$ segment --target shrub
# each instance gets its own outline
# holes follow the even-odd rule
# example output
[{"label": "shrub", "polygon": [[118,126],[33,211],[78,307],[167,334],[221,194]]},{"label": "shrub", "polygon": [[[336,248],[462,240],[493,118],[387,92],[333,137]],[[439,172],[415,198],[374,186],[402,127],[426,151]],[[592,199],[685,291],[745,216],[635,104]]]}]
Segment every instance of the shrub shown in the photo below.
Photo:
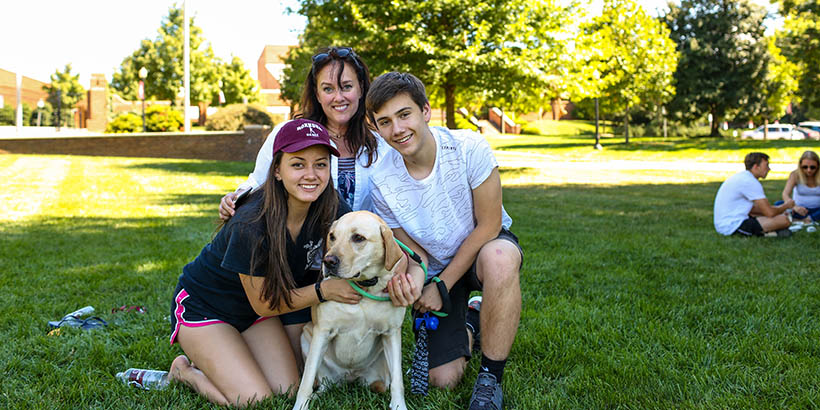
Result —
[{"label": "shrub", "polygon": [[55,114],[53,111],[52,105],[48,102],[45,102],[43,109],[36,108],[32,111],[29,119],[28,124],[32,126],[37,126],[38,115],[38,111],[42,112],[41,113],[40,120],[40,126],[48,126],[52,123],[53,119],[52,118]]},{"label": "shrub", "polygon": [[109,122],[106,128],[106,133],[125,133],[142,132],[142,123],[141,116],[132,112],[128,112],[119,115]]},{"label": "shrub", "polygon": [[456,128],[459,129],[464,129],[477,130],[477,127],[472,124],[469,120],[464,117],[460,115],[456,115],[455,118]]},{"label": "shrub", "polygon": [[6,105],[0,109],[0,125],[15,125],[15,109],[10,105]]},{"label": "shrub", "polygon": [[228,131],[243,130],[246,125],[264,125],[273,126],[274,122],[271,114],[267,112],[263,106],[256,104],[233,104],[222,108],[213,115],[208,118],[205,125],[207,130],[218,131]]},{"label": "shrub", "polygon": [[183,126],[184,122],[182,113],[169,106],[163,105],[152,105],[147,108],[145,113],[146,117],[146,129],[150,132],[169,132],[180,131]]},{"label": "shrub", "polygon": [[528,135],[542,135],[541,129],[534,123],[530,122],[531,123],[524,124],[522,125],[521,130],[521,134]]},{"label": "shrub", "polygon": [[[6,104],[0,111],[0,125],[16,125],[16,107],[9,104]],[[31,109],[29,105],[25,103],[22,104],[23,112],[23,125],[25,125],[26,121],[29,117],[31,113]]]}]

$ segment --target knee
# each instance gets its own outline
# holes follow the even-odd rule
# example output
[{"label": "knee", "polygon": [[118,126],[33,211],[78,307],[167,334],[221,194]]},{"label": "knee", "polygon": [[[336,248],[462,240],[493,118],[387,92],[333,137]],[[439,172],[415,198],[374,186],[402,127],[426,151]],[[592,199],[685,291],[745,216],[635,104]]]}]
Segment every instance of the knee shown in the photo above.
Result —
[{"label": "knee", "polygon": [[521,255],[516,246],[508,241],[499,240],[490,242],[481,249],[477,259],[477,273],[484,286],[492,286],[496,284],[504,286],[508,286],[518,282],[519,276],[519,269],[521,262]]},{"label": "knee", "polygon": [[[449,390],[454,389],[458,384],[463,376],[464,370],[463,364],[451,362],[450,363],[431,369],[429,373],[430,379],[430,384],[436,387]],[[464,362],[463,358],[454,362]]]},{"label": "knee", "polygon": [[230,404],[242,408],[253,405],[271,396],[271,390],[268,388],[255,390],[251,389],[245,389],[233,395],[225,395]]}]

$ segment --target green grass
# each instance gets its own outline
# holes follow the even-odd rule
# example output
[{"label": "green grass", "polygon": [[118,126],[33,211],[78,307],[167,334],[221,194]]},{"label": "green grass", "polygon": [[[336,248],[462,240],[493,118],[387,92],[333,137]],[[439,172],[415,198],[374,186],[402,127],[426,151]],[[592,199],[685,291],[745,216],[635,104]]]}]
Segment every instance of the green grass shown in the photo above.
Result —
[{"label": "green grass", "polygon": [[594,150],[594,125],[586,121],[563,121],[536,121],[544,135],[512,135],[508,134],[487,136],[493,149],[505,151],[530,152],[566,161],[640,160],[645,161],[672,161],[729,162],[742,163],[745,154],[751,151],[765,151],[771,158],[771,162],[780,163],[795,163],[805,149],[820,150],[820,141],[809,140],[797,141],[776,140],[772,141],[750,140],[731,138],[714,138],[650,137],[630,138],[630,144],[625,144],[623,135],[601,137],[602,150]]},{"label": "green grass", "polygon": [[[525,168],[504,168],[504,202],[526,254],[521,276],[524,305],[519,331],[504,378],[505,404],[509,409],[581,408],[817,408],[820,379],[820,266],[816,254],[820,235],[801,232],[788,240],[728,238],[717,235],[712,226],[712,202],[720,179],[686,172],[655,172],[649,184],[636,172],[605,183],[567,184],[558,179],[535,183],[542,171]],[[0,195],[5,211],[0,216],[0,284],[3,288],[0,321],[4,342],[0,347],[0,403],[9,408],[199,408],[209,405],[186,387],[176,385],[165,391],[139,391],[120,384],[112,375],[128,367],[166,368],[181,349],[168,345],[170,296],[183,265],[195,257],[214,232],[218,199],[251,172],[251,163],[95,157],[1,155],[0,160]],[[342,385],[318,397],[313,408],[385,409],[390,397],[353,385]],[[428,398],[407,395],[411,409],[464,409],[478,365],[472,360],[464,382],[452,391],[432,390]],[[64,330],[60,336],[49,336],[46,322],[85,305],[93,305],[110,326],[94,331]],[[727,146],[712,154],[709,141],[698,139],[691,148],[623,149],[635,160],[661,155],[674,160],[689,160],[694,154],[729,162],[739,155]],[[582,139],[543,137],[537,151],[559,158],[573,159],[583,148],[557,146],[580,143]],[[776,173],[763,182],[770,199],[778,197],[786,175]],[[110,313],[111,308],[126,304],[146,305],[146,315]],[[294,401],[278,397],[264,401],[262,408],[289,408]],[[408,366],[412,349],[408,322],[404,334],[404,365]],[[506,149],[529,150],[531,142],[506,141]],[[766,152],[801,148],[768,143]]]}]

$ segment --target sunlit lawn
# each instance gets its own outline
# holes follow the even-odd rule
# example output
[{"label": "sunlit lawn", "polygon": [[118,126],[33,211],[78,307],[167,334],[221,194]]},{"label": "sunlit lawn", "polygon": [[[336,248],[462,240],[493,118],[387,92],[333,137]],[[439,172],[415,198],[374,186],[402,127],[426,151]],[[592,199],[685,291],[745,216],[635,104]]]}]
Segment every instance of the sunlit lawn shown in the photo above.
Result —
[{"label": "sunlit lawn", "polygon": [[[524,306],[519,332],[504,379],[505,403],[510,409],[579,408],[748,408],[817,407],[820,378],[820,285],[816,252],[819,235],[802,232],[787,240],[724,238],[712,230],[712,201],[722,176],[672,171],[631,171],[602,183],[571,184],[526,167],[502,168],[505,204],[526,254],[521,276]],[[120,384],[112,375],[128,367],[166,368],[181,349],[168,345],[170,296],[183,265],[195,257],[214,232],[218,199],[251,172],[251,163],[95,157],[0,155],[0,198],[6,210],[0,215],[0,283],[4,289],[0,304],[0,325],[5,341],[0,347],[0,403],[7,408],[201,408],[208,404],[183,385],[164,391],[139,391]],[[494,147],[541,153],[556,158],[573,160],[617,158],[736,161],[751,147],[747,142],[694,140],[676,148],[657,140],[638,140],[642,149],[605,143],[604,151],[591,150],[588,137],[493,138]],[[314,402],[314,409],[385,409],[390,398],[352,385],[332,389]],[[67,329],[59,336],[48,336],[46,322],[85,305],[93,305],[110,326],[93,332]],[[463,383],[453,391],[433,390],[428,398],[407,395],[410,408],[464,409],[472,383]],[[780,142],[754,146],[793,162],[803,148]],[[781,172],[763,182],[770,199],[777,198],[786,177]],[[111,307],[144,304],[148,314],[110,314]],[[289,408],[293,401],[279,397],[264,401],[262,408]],[[412,349],[408,322],[404,342],[404,365],[408,367]],[[466,378],[474,379],[477,362],[471,361]]]},{"label": "sunlit lawn", "polygon": [[653,137],[630,138],[630,144],[625,144],[623,135],[600,137],[603,150],[594,150],[594,126],[587,122],[577,121],[547,121],[543,127],[548,135],[502,135],[488,136],[491,146],[497,150],[530,152],[546,156],[551,159],[573,161],[629,160],[654,161],[677,161],[681,160],[707,162],[735,162],[742,163],[745,154],[751,151],[762,151],[767,153],[775,163],[795,163],[805,149],[820,150],[820,141],[812,140],[789,141],[783,140],[768,141],[727,138],[684,138],[671,136],[667,138]]}]

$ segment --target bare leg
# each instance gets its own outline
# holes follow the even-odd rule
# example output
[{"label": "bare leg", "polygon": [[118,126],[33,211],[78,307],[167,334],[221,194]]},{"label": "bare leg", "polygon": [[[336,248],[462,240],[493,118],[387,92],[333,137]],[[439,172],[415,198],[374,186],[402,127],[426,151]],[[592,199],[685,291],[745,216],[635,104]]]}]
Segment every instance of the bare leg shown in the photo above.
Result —
[{"label": "bare leg", "polygon": [[229,402],[219,390],[205,375],[201,370],[192,365],[186,356],[180,355],[175,358],[171,365],[168,378],[184,383],[211,402],[221,405],[229,405]]},{"label": "bare leg", "polygon": [[241,334],[265,377],[268,385],[274,394],[286,394],[290,389],[290,395],[295,394],[298,387],[299,377],[299,368],[285,328],[278,318],[271,318],[256,324]]},{"label": "bare leg", "polygon": [[516,335],[520,317],[521,307],[521,295],[518,270],[521,260],[521,256],[517,247],[509,241],[499,239],[488,242],[481,250],[477,258],[476,273],[483,286],[482,293],[482,302],[480,317],[482,353],[490,359],[495,360],[505,360],[508,356]]},{"label": "bare leg", "polygon": [[[233,326],[223,323],[199,327],[191,327],[181,326],[177,339],[186,354],[201,372],[222,395],[221,398],[226,400],[228,404],[242,406],[262,400],[271,394],[271,388],[245,340]],[[199,373],[180,371],[179,375],[186,384],[196,386],[195,390],[208,393],[205,397],[209,400],[222,404],[220,397],[213,394],[209,385],[196,377]],[[283,345],[269,346],[271,350],[281,350]]]},{"label": "bare leg", "polygon": [[293,324],[284,326],[285,332],[286,332],[292,348],[297,364],[300,373],[300,375],[302,371],[304,366],[304,358],[301,346],[301,338],[302,330],[305,324]]},{"label": "bare leg", "polygon": [[771,218],[763,216],[758,216],[757,219],[763,229],[764,232],[769,232],[787,228],[791,225],[791,222],[785,214],[781,214]]}]

